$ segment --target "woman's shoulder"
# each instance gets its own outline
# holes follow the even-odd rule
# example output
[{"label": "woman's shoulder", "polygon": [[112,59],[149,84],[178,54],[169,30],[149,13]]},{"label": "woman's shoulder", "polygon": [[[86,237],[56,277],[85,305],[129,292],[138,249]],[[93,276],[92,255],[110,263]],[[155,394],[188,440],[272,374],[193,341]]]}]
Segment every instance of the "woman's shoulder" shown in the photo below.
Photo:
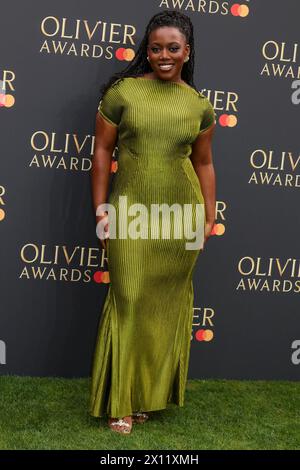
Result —
[{"label": "woman's shoulder", "polygon": [[109,95],[116,96],[120,94],[124,86],[124,77],[120,77],[122,78],[118,78],[111,83],[105,88],[105,92],[103,92],[103,95]]}]

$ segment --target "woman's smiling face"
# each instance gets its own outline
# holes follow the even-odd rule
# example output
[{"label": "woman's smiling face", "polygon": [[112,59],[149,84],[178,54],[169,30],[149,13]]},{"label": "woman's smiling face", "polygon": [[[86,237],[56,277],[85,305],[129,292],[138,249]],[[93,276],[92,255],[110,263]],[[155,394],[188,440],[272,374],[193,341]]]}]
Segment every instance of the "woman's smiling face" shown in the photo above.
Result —
[{"label": "woman's smiling face", "polygon": [[181,71],[184,64],[184,59],[189,55],[190,49],[189,45],[186,42],[185,36],[180,32],[178,28],[166,26],[167,27],[161,27],[156,29],[150,33],[148,43],[147,50],[149,58],[149,62],[156,77],[167,80],[179,81],[181,78]]}]

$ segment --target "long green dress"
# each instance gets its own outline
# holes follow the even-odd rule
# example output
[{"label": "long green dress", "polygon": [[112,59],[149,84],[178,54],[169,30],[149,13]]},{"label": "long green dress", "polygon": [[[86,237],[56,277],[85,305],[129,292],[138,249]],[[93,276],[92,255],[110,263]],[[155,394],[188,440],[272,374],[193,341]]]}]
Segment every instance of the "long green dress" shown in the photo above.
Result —
[{"label": "long green dress", "polygon": [[[100,320],[93,361],[90,397],[90,415],[97,417],[107,415],[118,418],[130,415],[134,412],[162,410],[171,402],[183,407],[189,361],[193,314],[193,271],[198,257],[203,248],[203,243],[196,249],[186,249],[186,243],[196,239],[171,236],[164,238],[161,231],[162,218],[154,223],[155,228],[159,227],[159,237],[150,237],[150,204],[189,204],[192,208],[192,220],[195,228],[196,204],[198,204],[203,241],[205,219],[204,201],[199,181],[189,157],[192,150],[191,145],[198,135],[214,123],[216,117],[212,104],[203,94],[186,84],[143,77],[127,77],[118,80],[109,88],[100,102],[98,112],[111,124],[118,127],[118,168],[108,200],[116,209],[117,237],[108,239],[107,254],[110,283]],[[148,225],[144,223],[140,226],[142,234],[140,238],[122,238],[118,235],[120,202],[119,196],[127,196],[127,207],[135,203],[143,204],[149,210]],[[128,215],[127,223],[137,218],[138,211],[134,217]],[[171,217],[171,228],[174,228],[175,219]]]}]

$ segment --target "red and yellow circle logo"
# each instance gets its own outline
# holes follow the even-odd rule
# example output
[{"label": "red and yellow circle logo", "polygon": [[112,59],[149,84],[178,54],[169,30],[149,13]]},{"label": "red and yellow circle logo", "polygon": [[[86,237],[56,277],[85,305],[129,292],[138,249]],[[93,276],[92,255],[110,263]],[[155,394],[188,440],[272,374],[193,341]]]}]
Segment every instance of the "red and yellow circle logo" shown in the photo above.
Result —
[{"label": "red and yellow circle logo", "polygon": [[214,336],[214,334],[212,330],[208,329],[199,329],[201,330],[197,330],[195,334],[195,339],[198,341],[204,341],[208,342],[212,340]]},{"label": "red and yellow circle logo", "polygon": [[104,283],[106,284],[110,282],[109,271],[98,271],[94,273],[93,278],[96,283]]},{"label": "red and yellow circle logo", "polygon": [[115,51],[115,55],[117,59],[121,61],[125,60],[126,61],[132,61],[135,55],[135,51],[133,49],[129,48],[119,48]]},{"label": "red and yellow circle logo", "polygon": [[249,7],[247,6],[248,5],[235,3],[235,4],[232,5],[230,10],[232,15],[235,16],[245,17],[248,16],[249,12]]}]

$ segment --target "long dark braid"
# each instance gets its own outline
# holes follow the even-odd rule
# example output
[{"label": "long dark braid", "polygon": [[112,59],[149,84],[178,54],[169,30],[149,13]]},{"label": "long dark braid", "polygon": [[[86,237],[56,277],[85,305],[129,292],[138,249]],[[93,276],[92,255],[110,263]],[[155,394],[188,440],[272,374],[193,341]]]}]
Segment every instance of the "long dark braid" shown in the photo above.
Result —
[{"label": "long dark braid", "polygon": [[173,10],[164,10],[151,18],[148,24],[143,38],[139,46],[134,59],[123,71],[113,74],[107,83],[103,84],[100,90],[100,99],[102,99],[105,93],[110,86],[119,79],[122,79],[126,77],[134,77],[141,76],[148,72],[153,71],[147,59],[147,48],[149,35],[154,30],[160,27],[168,26],[178,28],[185,37],[187,42],[190,46],[189,60],[183,64],[181,78],[192,87],[197,90],[193,80],[194,68],[194,59],[195,55],[194,48],[194,41],[193,24],[188,16],[180,12]]}]

